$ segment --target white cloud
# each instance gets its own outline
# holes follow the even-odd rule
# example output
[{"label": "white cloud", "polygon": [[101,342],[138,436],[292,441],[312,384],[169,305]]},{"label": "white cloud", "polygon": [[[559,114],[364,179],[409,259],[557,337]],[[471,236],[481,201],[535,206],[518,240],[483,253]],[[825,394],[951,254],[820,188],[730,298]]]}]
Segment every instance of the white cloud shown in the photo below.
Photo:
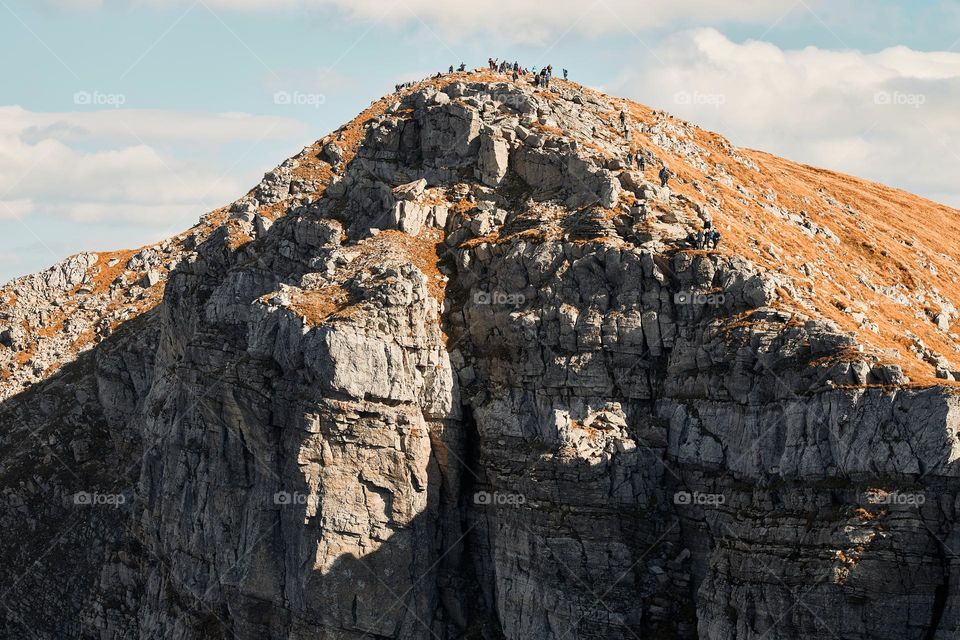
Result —
[{"label": "white cloud", "polygon": [[29,138],[40,139],[50,138],[67,142],[86,140],[108,141],[114,143],[159,142],[195,142],[199,144],[219,144],[230,142],[254,140],[300,132],[300,123],[286,118],[258,116],[241,113],[188,112],[144,109],[107,109],[96,111],[70,112],[29,112],[17,106],[0,106],[0,136],[23,134]]},{"label": "white cloud", "polygon": [[788,51],[766,42],[734,43],[714,29],[701,29],[678,35],[658,48],[656,60],[648,54],[606,89],[671,112],[730,137],[735,144],[762,149],[800,161],[858,175],[960,205],[960,187],[955,180],[960,171],[960,120],[955,116],[960,92],[960,53],[923,52],[897,47],[874,53],[825,50],[813,47]]},{"label": "white cloud", "polygon": [[[727,21],[741,21],[753,23],[772,23],[796,4],[791,0],[727,0],[720,2],[713,0],[649,0],[643,3],[632,0],[556,0],[546,5],[538,0],[488,0],[479,3],[465,2],[437,2],[433,0],[404,0],[395,4],[378,0],[324,0],[315,4],[332,5],[358,19],[383,19],[386,25],[398,21],[416,23],[422,20],[434,25],[446,36],[480,32],[494,35],[513,41],[547,43],[569,32],[592,36],[615,33],[625,34],[679,22],[700,24]],[[384,13],[384,5],[392,7],[388,14]]]},{"label": "white cloud", "polygon": [[0,199],[0,220],[7,220],[21,218],[29,213],[33,207],[33,201],[27,197],[15,200],[8,200]]},{"label": "white cloud", "polygon": [[[794,0],[646,0],[554,0],[547,4],[539,0],[485,0],[478,2],[423,0],[212,0],[203,1],[212,10],[270,10],[335,9],[354,19],[377,21],[385,25],[426,25],[448,38],[480,33],[509,41],[548,44],[555,39],[570,32],[591,36],[617,33],[622,34],[679,23],[690,25],[708,24],[729,21],[771,26],[799,4]],[[164,7],[189,7],[194,0],[107,0],[107,4]],[[46,0],[55,4],[100,6],[103,0]],[[813,9],[830,4],[823,0],[807,0],[806,5]]]},{"label": "white cloud", "polygon": [[[202,213],[235,199],[252,185],[241,182],[230,160],[212,164],[204,155],[204,150],[214,155],[222,145],[239,143],[254,146],[260,141],[299,137],[302,127],[293,120],[228,113],[224,114],[125,110],[116,110],[79,113],[36,113],[14,106],[0,108],[0,218],[27,218],[36,212],[76,221],[124,221],[157,226],[190,225]],[[166,150],[179,143],[192,157],[184,159]]]}]

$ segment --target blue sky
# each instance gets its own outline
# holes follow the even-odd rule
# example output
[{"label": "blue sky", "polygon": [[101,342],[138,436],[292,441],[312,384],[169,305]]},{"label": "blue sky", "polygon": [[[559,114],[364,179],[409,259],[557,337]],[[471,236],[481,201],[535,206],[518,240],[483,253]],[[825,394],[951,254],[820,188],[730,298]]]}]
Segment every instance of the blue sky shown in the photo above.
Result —
[{"label": "blue sky", "polygon": [[[955,115],[960,93],[960,4],[953,0],[790,0],[666,1],[591,0],[451,2],[427,0],[0,0],[1,82],[0,93],[0,281],[42,268],[76,251],[136,247],[189,227],[201,214],[241,195],[266,171],[349,118],[402,80],[416,79],[461,61],[478,67],[491,55],[570,69],[573,79],[674,113],[729,136],[733,142],[892,184],[960,207],[960,120]],[[303,104],[277,103],[278,91]]]}]

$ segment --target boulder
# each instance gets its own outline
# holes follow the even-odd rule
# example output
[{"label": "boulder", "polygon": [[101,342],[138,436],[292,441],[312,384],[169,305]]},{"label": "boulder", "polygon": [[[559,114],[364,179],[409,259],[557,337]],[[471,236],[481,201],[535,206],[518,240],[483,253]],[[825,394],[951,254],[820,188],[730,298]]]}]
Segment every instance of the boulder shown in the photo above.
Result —
[{"label": "boulder", "polygon": [[488,186],[495,187],[499,185],[507,174],[509,164],[509,146],[505,139],[486,134],[481,137],[478,161],[479,179]]}]

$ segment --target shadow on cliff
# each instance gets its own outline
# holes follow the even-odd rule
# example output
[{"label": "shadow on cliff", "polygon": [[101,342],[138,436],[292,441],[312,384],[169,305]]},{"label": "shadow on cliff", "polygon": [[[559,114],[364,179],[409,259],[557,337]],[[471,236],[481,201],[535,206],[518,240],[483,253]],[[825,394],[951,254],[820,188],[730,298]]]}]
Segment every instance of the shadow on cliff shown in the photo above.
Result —
[{"label": "shadow on cliff", "polygon": [[[0,508],[0,590],[3,605],[0,612],[5,637],[36,637],[41,638],[86,637],[101,605],[108,610],[124,600],[126,586],[115,592],[101,587],[100,578],[111,563],[117,571],[124,564],[136,572],[138,543],[129,534],[134,511],[134,489],[140,469],[141,440],[138,426],[128,422],[148,384],[152,357],[151,344],[158,332],[156,309],[122,324],[108,337],[42,381],[5,400],[0,407],[0,484],[4,488]],[[112,407],[101,407],[102,398],[111,398]],[[145,374],[145,378],[130,373],[135,369]]]}]

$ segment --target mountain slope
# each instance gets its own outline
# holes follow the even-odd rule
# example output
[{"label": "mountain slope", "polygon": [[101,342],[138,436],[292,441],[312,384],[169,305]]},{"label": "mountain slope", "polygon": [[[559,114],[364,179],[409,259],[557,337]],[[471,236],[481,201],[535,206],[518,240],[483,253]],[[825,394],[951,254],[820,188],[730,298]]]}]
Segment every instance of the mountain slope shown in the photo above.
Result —
[{"label": "mountain slope", "polygon": [[[4,627],[7,636],[129,638],[630,638],[948,638],[960,622],[953,563],[960,398],[955,393],[958,252],[946,233],[958,212],[902,192],[751,151],[664,114],[559,80],[549,92],[485,71],[434,78],[374,103],[356,119],[281,165],[239,201],[208,215],[197,228],[155,248],[106,256],[84,255],[4,287],[2,440]],[[710,221],[724,236],[717,250],[692,249],[685,241]],[[664,188],[656,177],[662,162],[673,176]],[[625,160],[638,152],[647,164],[643,172]]]}]

